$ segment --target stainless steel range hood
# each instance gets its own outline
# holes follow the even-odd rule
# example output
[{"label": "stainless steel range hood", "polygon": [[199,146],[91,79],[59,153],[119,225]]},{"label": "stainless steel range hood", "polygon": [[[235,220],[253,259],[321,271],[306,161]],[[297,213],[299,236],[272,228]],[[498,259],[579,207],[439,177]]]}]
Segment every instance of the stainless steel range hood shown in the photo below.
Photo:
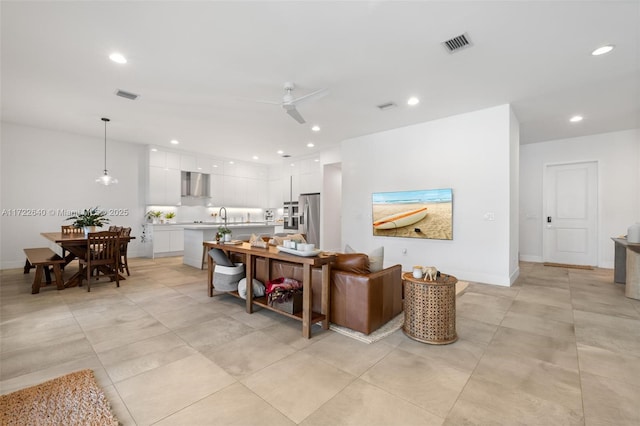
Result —
[{"label": "stainless steel range hood", "polygon": [[185,171],[181,171],[181,197],[190,197],[205,198],[210,197],[209,188],[209,175],[202,173]]}]

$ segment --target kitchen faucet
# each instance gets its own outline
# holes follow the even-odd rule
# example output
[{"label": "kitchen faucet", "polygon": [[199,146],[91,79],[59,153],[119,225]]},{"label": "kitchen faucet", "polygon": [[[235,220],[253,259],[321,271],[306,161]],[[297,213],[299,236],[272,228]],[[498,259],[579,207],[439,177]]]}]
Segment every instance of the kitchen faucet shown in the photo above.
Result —
[{"label": "kitchen faucet", "polygon": [[[224,224],[226,228],[227,226],[227,212],[225,207],[221,207],[219,210],[219,217],[224,220]],[[223,212],[222,214],[223,210],[224,211],[224,215],[223,216]]]}]

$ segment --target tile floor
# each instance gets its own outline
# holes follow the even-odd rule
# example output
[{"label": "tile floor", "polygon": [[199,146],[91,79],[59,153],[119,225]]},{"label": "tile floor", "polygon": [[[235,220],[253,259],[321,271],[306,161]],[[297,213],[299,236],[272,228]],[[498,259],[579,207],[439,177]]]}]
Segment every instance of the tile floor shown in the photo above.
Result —
[{"label": "tile floor", "polygon": [[90,294],[83,287],[59,291],[45,287],[38,296],[29,294],[34,272],[24,276],[21,269],[1,271],[0,393],[5,393],[84,368],[92,368],[123,425],[529,425],[640,425],[640,301],[625,298],[622,285],[612,283],[612,270],[585,271],[522,263],[520,278],[512,288],[473,284],[457,299],[458,342],[439,347],[415,342],[399,331],[371,346],[314,326],[313,339],[301,338],[301,324],[264,309],[248,316],[240,300],[225,295],[212,298],[206,297],[206,272],[182,265],[181,258],[159,259],[130,259],[132,274],[118,289],[110,282],[93,284]]}]

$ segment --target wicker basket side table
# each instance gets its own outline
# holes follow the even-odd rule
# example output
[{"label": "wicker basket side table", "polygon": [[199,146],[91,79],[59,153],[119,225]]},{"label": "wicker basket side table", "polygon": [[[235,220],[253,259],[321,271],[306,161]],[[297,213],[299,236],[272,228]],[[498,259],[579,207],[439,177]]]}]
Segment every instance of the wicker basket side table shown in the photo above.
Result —
[{"label": "wicker basket side table", "polygon": [[403,332],[409,337],[420,342],[432,344],[448,344],[457,341],[456,324],[456,293],[455,286],[458,280],[453,276],[443,274],[434,281],[428,281],[414,278],[411,272],[405,272],[402,276],[404,287],[404,307],[405,317]]}]

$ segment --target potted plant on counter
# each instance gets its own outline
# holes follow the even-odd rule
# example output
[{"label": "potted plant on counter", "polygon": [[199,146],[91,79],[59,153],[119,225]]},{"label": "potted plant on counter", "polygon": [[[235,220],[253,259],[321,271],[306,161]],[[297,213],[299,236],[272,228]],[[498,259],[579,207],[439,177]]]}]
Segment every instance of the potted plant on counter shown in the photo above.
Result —
[{"label": "potted plant on counter", "polygon": [[168,212],[164,214],[165,220],[166,218],[167,223],[172,223],[174,222],[173,218],[174,219],[176,215],[174,212]]},{"label": "potted plant on counter", "polygon": [[157,224],[162,216],[162,212],[160,211],[152,210],[148,212],[147,211],[146,217],[148,221],[149,219],[152,223]]},{"label": "potted plant on counter", "polygon": [[74,220],[73,225],[76,227],[83,228],[84,230],[85,236],[87,236],[89,232],[94,232],[96,227],[101,227],[110,221],[107,217],[106,211],[101,210],[97,207],[94,208],[84,209],[83,212],[77,214],[64,220]]},{"label": "potted plant on counter", "polygon": [[231,238],[232,232],[228,227],[223,225],[218,228],[218,234],[220,234],[221,238],[221,240],[227,242],[231,241]]}]

